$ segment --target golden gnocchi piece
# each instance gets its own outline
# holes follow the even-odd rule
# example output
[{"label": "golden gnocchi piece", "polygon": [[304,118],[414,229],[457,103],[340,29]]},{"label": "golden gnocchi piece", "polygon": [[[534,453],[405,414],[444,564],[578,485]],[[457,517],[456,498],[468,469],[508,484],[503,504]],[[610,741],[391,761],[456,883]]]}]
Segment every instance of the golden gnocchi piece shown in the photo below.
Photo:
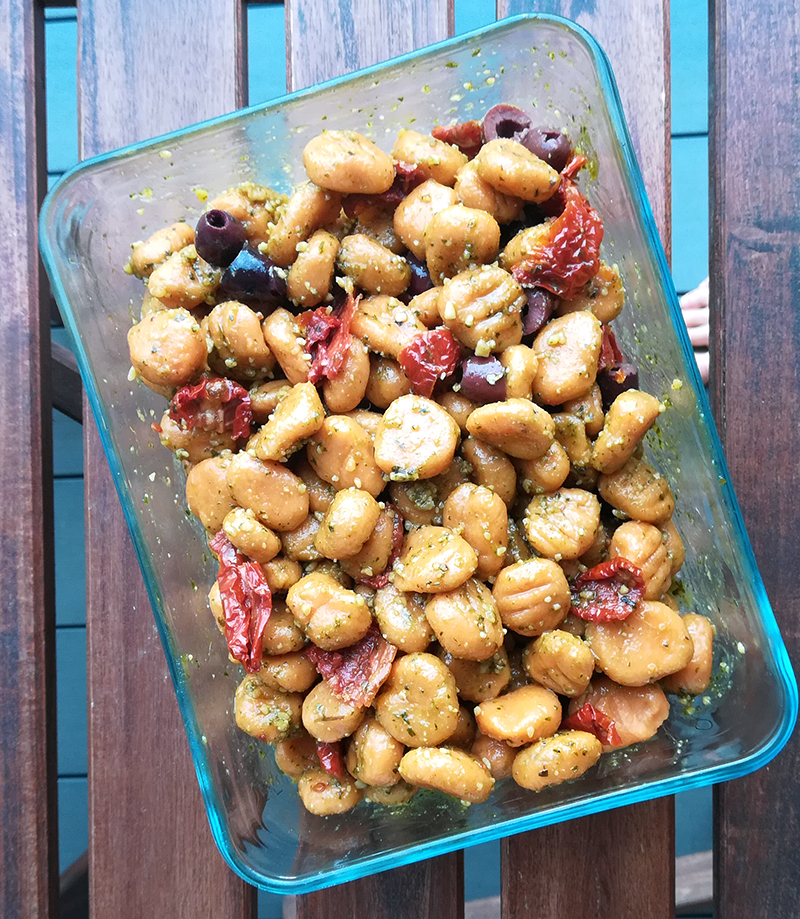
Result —
[{"label": "golden gnocchi piece", "polygon": [[295,316],[287,310],[278,307],[265,319],[262,325],[263,336],[290,384],[307,383],[310,359],[304,348],[304,332],[300,327]]},{"label": "golden gnocchi piece", "polygon": [[681,569],[685,559],[685,548],[680,535],[673,521],[670,519],[660,523],[659,525],[667,552],[671,565],[671,574],[674,575]]},{"label": "golden gnocchi piece", "polygon": [[480,177],[477,164],[472,160],[460,168],[456,176],[455,189],[459,202],[468,207],[483,210],[490,214],[500,224],[508,223],[520,218],[525,202],[521,199],[503,193],[494,188]]},{"label": "golden gnocchi piece", "polygon": [[571,697],[581,695],[587,688],[594,671],[595,661],[589,645],[580,638],[567,632],[556,629],[545,633],[526,646],[523,653],[523,666],[534,681],[559,694]]},{"label": "golden gnocchi piece", "polygon": [[265,626],[262,638],[263,653],[269,655],[279,655],[302,650],[306,643],[305,635],[295,622],[293,617],[283,600],[273,597],[273,607],[272,612]]},{"label": "golden gnocchi piece", "polygon": [[261,567],[267,581],[269,588],[273,595],[287,592],[289,588],[302,577],[302,569],[299,563],[279,555],[266,564],[262,564]]},{"label": "golden gnocchi piece", "polygon": [[542,555],[556,560],[577,558],[587,551],[593,542],[600,522],[600,503],[594,494],[579,488],[562,488],[551,494],[539,495],[533,498],[527,508],[524,521],[526,535],[533,548]]},{"label": "golden gnocchi piece", "polygon": [[425,258],[431,278],[436,285],[440,285],[447,279],[475,266],[488,264],[496,259],[499,250],[500,230],[497,221],[486,212],[456,204],[443,209],[432,217],[425,230]]},{"label": "golden gnocchi piece", "polygon": [[418,791],[418,787],[410,785],[401,779],[395,784],[391,786],[379,786],[375,787],[369,786],[364,789],[364,798],[369,801],[384,806],[398,806],[409,802]]},{"label": "golden gnocchi piece", "polygon": [[220,375],[230,377],[244,383],[251,383],[267,376],[274,366],[275,358],[266,344],[261,326],[261,316],[249,307],[237,301],[228,301],[218,304],[200,324],[213,345],[208,357],[209,366]]},{"label": "golden gnocchi piece", "polygon": [[352,736],[346,753],[346,766],[349,773],[357,780],[373,787],[386,787],[396,784],[400,779],[399,766],[404,753],[404,745],[385,730],[373,715],[369,715]]},{"label": "golden gnocchi piece", "polygon": [[540,685],[527,685],[476,706],[474,713],[479,728],[482,733],[515,747],[519,747],[555,733],[560,726],[562,714],[561,705],[556,694]]},{"label": "golden gnocchi piece", "polygon": [[133,274],[140,278],[148,278],[156,267],[164,262],[169,256],[194,243],[194,229],[184,222],[178,222],[156,231],[146,241],[133,244],[130,262],[130,268]]},{"label": "golden gnocchi piece", "polygon": [[603,407],[602,396],[599,386],[595,383],[588,392],[578,398],[566,401],[562,407],[562,411],[578,417],[584,424],[586,434],[590,437],[596,437],[602,430],[605,418]]},{"label": "golden gnocchi piece", "polygon": [[317,432],[324,425],[325,411],[315,386],[310,383],[299,383],[292,387],[276,407],[268,421],[260,430],[251,449],[260,460],[284,460],[303,445],[307,439]]},{"label": "golden gnocchi piece", "polygon": [[131,364],[137,373],[148,383],[169,388],[177,388],[195,379],[206,367],[207,351],[204,335],[197,320],[186,309],[166,309],[148,315],[128,331],[128,341]]},{"label": "golden gnocchi piece", "polygon": [[538,365],[538,358],[535,352],[526,345],[519,344],[507,347],[500,355],[500,360],[505,370],[506,394],[506,399],[518,398],[531,400],[532,394],[532,389]]},{"label": "golden gnocchi piece", "polygon": [[304,728],[316,740],[325,743],[333,743],[353,734],[363,721],[365,716],[365,710],[342,700],[336,695],[326,681],[322,680],[305,697],[302,707],[302,719]]},{"label": "golden gnocchi piece", "polygon": [[371,367],[368,348],[357,338],[351,335],[349,345],[341,367],[334,379],[326,379],[323,384],[324,402],[330,412],[336,414],[345,414],[355,409],[361,403],[367,390]]},{"label": "golden gnocchi piece", "polygon": [[171,255],[154,269],[148,278],[148,292],[170,309],[191,309],[207,302],[212,302],[211,298],[219,285],[222,274],[221,269],[211,265],[199,256],[194,245],[190,244]]},{"label": "golden gnocchi piece", "polygon": [[231,497],[239,506],[252,510],[258,520],[271,529],[282,531],[294,530],[308,515],[308,494],[304,483],[286,467],[279,463],[268,461],[263,462],[246,452],[240,452],[232,457],[227,468],[226,478]]},{"label": "golden gnocchi piece", "polygon": [[364,490],[349,487],[338,492],[324,516],[315,540],[315,546],[325,556],[332,559],[347,558],[356,554],[368,539],[380,516],[381,509],[374,497]]},{"label": "golden gnocchi piece", "polygon": [[298,253],[298,246],[311,238],[315,232],[338,218],[341,206],[341,196],[337,192],[325,189],[311,182],[304,182],[295,189],[281,213],[270,234],[267,244],[267,254],[279,267],[288,268],[296,260]]},{"label": "golden gnocchi piece", "polygon": [[277,535],[257,520],[254,513],[241,508],[234,508],[223,519],[222,528],[230,542],[243,554],[261,564],[271,561],[279,552],[281,548],[281,541]]},{"label": "golden gnocchi piece", "polygon": [[318,674],[315,666],[308,656],[302,652],[289,652],[285,654],[264,656],[258,674],[263,683],[269,688],[289,693],[306,693],[318,679]]},{"label": "golden gnocchi piece", "polygon": [[346,236],[341,242],[337,257],[337,264],[341,272],[347,277],[361,290],[374,295],[382,294],[392,297],[398,297],[407,289],[411,275],[411,270],[406,260],[370,237],[362,234]]},{"label": "golden gnocchi piece", "polygon": [[421,526],[406,537],[402,553],[395,563],[393,571],[393,584],[400,590],[409,592],[430,593],[446,593],[459,587],[473,575],[477,567],[477,555],[473,548],[461,537],[448,528],[435,526]]},{"label": "golden gnocchi piece", "polygon": [[304,731],[298,736],[275,743],[275,759],[277,767],[286,775],[297,780],[309,769],[319,768],[319,761],[316,751],[316,742]]},{"label": "golden gnocchi piece", "polygon": [[185,494],[188,508],[200,521],[209,533],[217,533],[222,526],[227,514],[237,506],[237,502],[233,499],[227,486],[227,474],[233,459],[232,454],[226,453],[202,461],[192,467],[187,477]]},{"label": "golden gnocchi piece", "polygon": [[623,557],[640,569],[645,583],[643,598],[647,600],[657,600],[668,590],[671,582],[671,563],[662,531],[653,525],[637,521],[629,521],[621,525],[614,533],[609,546],[609,558]]},{"label": "golden gnocchi piece", "polygon": [[482,763],[496,780],[511,777],[512,773],[513,762],[517,754],[517,749],[506,743],[483,734],[479,730],[471,748],[472,755]]},{"label": "golden gnocchi piece", "polygon": [[494,265],[485,265],[456,273],[444,282],[438,301],[438,309],[443,322],[459,341],[475,351],[478,356],[485,356],[519,344],[522,337],[522,324],[521,315],[527,299],[523,289],[508,273]]},{"label": "golden gnocchi piece", "polygon": [[194,465],[202,461],[234,449],[236,440],[232,432],[207,431],[200,428],[189,428],[182,422],[173,421],[167,409],[160,420],[158,434],[161,444],[169,449],[186,464]]},{"label": "golden gnocchi piece", "polygon": [[570,702],[568,713],[572,715],[588,702],[613,721],[621,744],[615,746],[604,746],[604,751],[616,749],[646,740],[653,736],[669,714],[669,703],[662,689],[657,685],[637,687],[622,686],[605,677],[595,676],[586,693]]},{"label": "golden gnocchi piece", "polygon": [[287,295],[292,302],[306,309],[315,307],[321,303],[329,293],[339,249],[339,240],[331,232],[321,229],[314,232],[298,251],[297,256],[290,268],[287,277]]},{"label": "golden gnocchi piece", "polygon": [[493,790],[495,781],[486,766],[473,756],[462,750],[445,747],[424,747],[406,752],[400,763],[400,773],[404,780],[416,786],[437,790],[471,803],[481,803],[487,799]]},{"label": "golden gnocchi piece", "polygon": [[443,209],[459,203],[456,192],[451,188],[439,183],[432,179],[428,179],[410,192],[400,203],[394,212],[393,224],[396,234],[417,259],[424,260],[426,244],[425,235],[428,226],[434,216]]},{"label": "golden gnocchi piece", "polygon": [[448,651],[441,649],[439,655],[455,678],[460,698],[473,702],[481,702],[499,696],[509,683],[511,677],[508,656],[502,645],[491,657],[480,660],[468,660],[456,657]]},{"label": "golden gnocchi piece", "polygon": [[641,440],[665,407],[652,395],[636,390],[629,390],[620,394],[614,401],[606,414],[603,428],[593,446],[591,460],[594,467],[602,473],[610,474],[619,470],[631,456]]},{"label": "golden gnocchi piece", "polygon": [[660,684],[665,691],[670,692],[697,695],[706,691],[710,685],[712,672],[714,627],[707,618],[698,614],[689,613],[681,619],[692,641],[693,647],[692,657],[685,667],[663,679]]},{"label": "golden gnocchi piece", "polygon": [[389,675],[374,703],[377,720],[392,737],[409,747],[430,747],[443,742],[456,731],[459,715],[459,708],[455,680],[445,665],[436,657],[427,653],[412,653],[396,659]]},{"label": "golden gnocchi piece", "polygon": [[411,394],[398,398],[386,410],[378,426],[374,447],[376,464],[394,481],[409,481],[432,478],[445,470],[452,462],[460,435],[458,426],[446,410],[436,403],[421,396]]},{"label": "golden gnocchi piece", "polygon": [[311,439],[306,449],[309,462],[319,477],[339,490],[352,487],[365,490],[375,497],[383,491],[384,483],[381,471],[376,463],[372,440],[366,430],[351,417],[340,415],[331,415],[326,418],[322,426]]},{"label": "golden gnocchi piece", "polygon": [[681,617],[666,605],[657,601],[641,600],[625,620],[612,622],[587,622],[585,635],[599,668],[616,683],[626,686],[641,686],[655,682],[686,667],[693,655],[693,642]]},{"label": "golden gnocchi piece", "polygon": [[216,209],[226,211],[243,225],[249,242],[254,246],[267,242],[271,234],[271,227],[280,217],[286,206],[287,196],[266,186],[250,182],[243,182],[237,186],[227,190],[207,203],[207,211]]},{"label": "golden gnocchi piece", "polygon": [[461,448],[462,457],[466,460],[471,468],[471,474],[476,483],[494,492],[509,506],[515,501],[517,478],[514,466],[509,458],[499,449],[474,437],[469,436],[463,442]]},{"label": "golden gnocchi piece", "polygon": [[503,627],[492,593],[482,581],[471,578],[453,591],[435,593],[426,603],[425,614],[441,647],[454,656],[464,660],[484,660],[494,656],[503,644]]},{"label": "golden gnocchi piece", "polygon": [[512,456],[524,459],[535,459],[545,454],[553,443],[555,428],[553,419],[548,412],[529,400],[521,398],[509,398],[502,402],[490,403],[477,408],[467,419],[467,428],[470,434]]},{"label": "golden gnocchi piece", "polygon": [[286,599],[287,606],[307,636],[315,645],[326,650],[335,650],[350,646],[364,637],[372,622],[371,613],[364,599],[353,591],[346,588],[331,575],[321,572],[314,572],[301,578],[289,588]]},{"label": "golden gnocchi piece", "polygon": [[317,767],[309,769],[303,773],[298,782],[298,794],[306,810],[315,815],[324,816],[343,813],[353,808],[362,799],[362,793],[350,775],[339,777],[331,775],[322,768]]},{"label": "golden gnocchi piece", "polygon": [[426,331],[426,327],[419,321],[410,308],[396,298],[381,294],[368,297],[360,300],[354,314],[351,326],[352,334],[361,339],[372,352],[397,360],[402,350],[410,344],[418,334]]},{"label": "golden gnocchi piece", "polygon": [[617,472],[600,475],[598,483],[598,492],[603,499],[614,508],[632,519],[662,525],[671,517],[675,506],[674,498],[667,480],[644,461],[632,456]]},{"label": "golden gnocchi piece", "polygon": [[321,559],[322,555],[315,545],[321,522],[317,515],[311,514],[295,529],[281,533],[281,544],[283,555],[288,559],[301,562],[314,562]]},{"label": "golden gnocchi piece", "polygon": [[609,323],[619,315],[624,305],[625,295],[617,265],[611,266],[601,259],[600,266],[596,275],[584,287],[576,297],[570,300],[562,300],[559,305],[559,314],[586,310],[590,311],[604,324]]},{"label": "golden gnocchi piece", "polygon": [[586,394],[595,384],[602,337],[602,325],[592,313],[580,312],[566,315],[548,322],[535,338],[533,347],[538,359],[536,376],[533,387],[534,398],[546,405],[558,405]]},{"label": "golden gnocchi piece", "polygon": [[521,635],[536,636],[556,627],[566,616],[570,609],[571,599],[569,584],[563,571],[556,562],[541,558],[530,558],[505,567],[497,576],[493,589],[493,595],[504,625]]},{"label": "golden gnocchi piece", "polygon": [[458,171],[467,161],[467,157],[455,147],[430,135],[411,130],[401,129],[392,150],[392,155],[396,161],[416,166],[426,177],[446,186],[454,185]]},{"label": "golden gnocchi piece", "polygon": [[474,160],[479,177],[488,184],[502,193],[516,197],[528,202],[540,203],[547,200],[558,190],[560,183],[560,174],[521,144],[511,139],[497,138],[483,145]]},{"label": "golden gnocchi piece", "polygon": [[243,731],[262,741],[271,743],[285,739],[299,727],[303,700],[301,693],[286,693],[270,688],[255,674],[249,674],[242,682],[235,692],[234,713],[236,723]]},{"label": "golden gnocchi piece", "polygon": [[303,150],[303,163],[310,180],[320,187],[345,194],[379,194],[388,190],[394,181],[395,173],[391,158],[371,141],[357,132],[348,130],[328,130],[310,140]]},{"label": "golden gnocchi piece", "polygon": [[425,651],[433,640],[433,631],[425,615],[425,600],[420,594],[400,591],[395,585],[391,583],[377,590],[374,600],[374,615],[383,637],[402,651],[409,653]]},{"label": "golden gnocchi piece", "polygon": [[565,731],[551,737],[541,739],[517,754],[513,764],[512,775],[516,783],[529,790],[539,791],[546,787],[559,784],[582,775],[597,762],[603,751],[601,742],[590,733],[579,731]]},{"label": "golden gnocchi piece", "polygon": [[446,500],[443,510],[443,525],[459,533],[474,549],[478,558],[477,577],[484,580],[496,575],[504,565],[508,542],[508,512],[505,504],[499,496],[485,487],[465,482],[453,490]]}]

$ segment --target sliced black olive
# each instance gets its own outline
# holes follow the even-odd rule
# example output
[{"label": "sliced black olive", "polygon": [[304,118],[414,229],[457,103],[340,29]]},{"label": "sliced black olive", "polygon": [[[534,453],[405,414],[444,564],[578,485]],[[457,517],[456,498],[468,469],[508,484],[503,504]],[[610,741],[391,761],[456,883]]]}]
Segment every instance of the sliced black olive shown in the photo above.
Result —
[{"label": "sliced black olive", "polygon": [[201,216],[195,231],[195,247],[200,257],[214,266],[225,267],[231,264],[246,241],[246,232],[243,224],[226,211],[217,209],[212,209]]},{"label": "sliced black olive", "polygon": [[546,162],[554,169],[559,172],[566,166],[572,155],[572,147],[567,137],[557,130],[532,126],[524,135],[520,141],[527,149]]},{"label": "sliced black olive", "polygon": [[598,373],[597,382],[601,391],[604,408],[605,412],[620,394],[631,389],[638,389],[638,368],[634,365],[626,362],[614,367],[606,368]]},{"label": "sliced black olive", "polygon": [[535,287],[527,290],[527,306],[522,318],[523,324],[523,332],[524,336],[533,335],[539,331],[550,318],[558,302],[558,298],[549,291],[540,287]]},{"label": "sliced black olive", "polygon": [[249,305],[258,305],[262,310],[271,310],[283,304],[286,296],[286,282],[282,272],[272,260],[248,245],[244,245],[223,275],[218,293],[218,300],[233,299]]},{"label": "sliced black olive", "polygon": [[512,105],[502,103],[492,107],[485,115],[483,123],[483,131],[486,142],[497,139],[511,139],[519,142],[525,135],[531,125],[531,120],[523,111]]},{"label": "sliced black olive", "polygon": [[410,253],[408,253],[405,258],[411,269],[411,275],[408,287],[404,293],[404,298],[408,300],[432,288],[433,284],[426,264]]},{"label": "sliced black olive", "polygon": [[498,358],[494,356],[483,357],[471,356],[462,361],[461,394],[472,401],[482,404],[506,400],[506,388],[505,369]]}]

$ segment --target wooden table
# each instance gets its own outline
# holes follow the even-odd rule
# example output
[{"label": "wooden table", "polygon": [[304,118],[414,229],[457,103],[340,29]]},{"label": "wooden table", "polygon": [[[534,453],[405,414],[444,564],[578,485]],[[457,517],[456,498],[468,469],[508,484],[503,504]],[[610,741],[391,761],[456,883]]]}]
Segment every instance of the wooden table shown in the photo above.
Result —
[{"label": "wooden table", "polygon": [[[796,500],[800,430],[793,417],[800,398],[797,364],[800,330],[792,308],[800,287],[800,110],[797,75],[788,72],[800,52],[800,14],[785,0],[715,0],[713,6],[711,134],[713,396],[732,472],[759,561],[791,654],[797,650],[795,552],[800,514]],[[42,7],[29,0],[0,0],[0,195],[6,243],[0,269],[5,304],[0,311],[0,457],[0,703],[0,823],[0,903],[3,918],[56,916],[55,712],[49,325],[48,299],[36,252],[36,212],[44,187]],[[91,909],[93,917],[254,917],[256,893],[226,868],[211,838],[147,599],[95,427],[85,424]],[[79,7],[80,147],[85,157],[233,109],[245,103],[244,15],[241,0],[83,0]],[[667,918],[674,913],[673,799],[663,799],[510,838],[503,843],[502,902],[505,916]],[[752,777],[722,786],[715,794],[717,917],[795,916],[798,762],[795,741],[779,759]],[[611,56],[661,235],[669,250],[669,5],[656,0],[625,4],[609,0],[498,0],[498,17],[535,9],[575,18],[595,34]],[[446,37],[453,32],[452,0],[286,0],[288,82],[297,88]],[[298,899],[300,917],[455,917],[463,915],[463,859],[459,852]]]}]

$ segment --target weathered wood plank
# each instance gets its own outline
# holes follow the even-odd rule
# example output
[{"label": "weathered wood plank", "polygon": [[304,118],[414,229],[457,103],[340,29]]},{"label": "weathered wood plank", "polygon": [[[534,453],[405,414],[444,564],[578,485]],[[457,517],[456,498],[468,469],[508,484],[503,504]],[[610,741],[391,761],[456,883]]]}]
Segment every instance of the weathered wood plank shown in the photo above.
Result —
[{"label": "weathered wood plank", "polygon": [[[716,0],[711,6],[710,208],[711,212],[711,389],[716,418],[754,551],[791,659],[800,659],[796,549],[800,511],[793,497],[800,486],[800,429],[791,421],[800,406],[798,298],[800,294],[800,115],[800,90],[792,72],[800,50],[800,11],[787,0],[768,0],[755,7],[739,0]],[[796,731],[785,750],[766,769],[715,789],[715,915],[727,918],[795,915],[800,854],[792,842],[800,832],[800,743]]]},{"label": "weathered wood plank", "polygon": [[498,18],[529,12],[558,14],[579,23],[595,37],[608,55],[615,75],[633,143],[644,178],[652,209],[668,256],[670,252],[669,228],[671,224],[670,103],[669,57],[669,3],[658,0],[621,4],[616,0],[596,0],[590,3],[576,0],[497,0]]},{"label": "weathered wood plank", "polygon": [[0,916],[46,919],[56,914],[58,874],[57,847],[55,692],[55,631],[52,504],[52,452],[49,398],[49,317],[37,251],[37,210],[47,184],[45,171],[43,10],[27,0],[4,0],[0,5],[0,203],[0,216],[8,234],[0,267],[0,286],[8,307],[0,311],[0,348],[4,357],[0,370],[0,459],[4,473],[0,479],[0,722]]},{"label": "weathered wood plank", "polygon": [[[453,0],[388,0],[379,3],[366,0],[324,0],[286,0],[287,39],[287,80],[290,89],[296,89],[370,65],[429,43],[446,38],[453,30]],[[297,898],[297,919],[326,919],[333,916],[365,915],[379,919],[410,917],[449,919],[463,917],[463,858],[460,852],[434,860],[398,869],[309,895]]]},{"label": "weathered wood plank", "polygon": [[[85,460],[87,519],[87,633],[89,705],[90,897],[92,916],[200,916],[253,917],[256,893],[228,870],[213,843],[154,621],[95,425],[85,424]],[[239,0],[200,0],[191,5],[173,0],[155,6],[143,0],[85,0],[79,10],[81,155],[94,154],[231,110],[244,101],[241,5]]]},{"label": "weathered wood plank", "polygon": [[[512,837],[503,844],[502,879],[504,916],[522,915],[524,910],[553,917],[581,915],[610,916],[671,917],[674,913],[674,799],[669,797]],[[535,4],[536,11],[559,14],[580,23],[598,39],[610,58],[654,214],[666,251],[670,251],[669,5],[658,0],[622,6],[609,0],[587,4],[573,0],[545,0]],[[498,0],[498,17],[532,11],[534,6],[529,0]],[[635,856],[636,876],[630,873],[629,860]],[[599,871],[596,852],[606,853]],[[567,859],[571,867],[567,873],[562,868]]]},{"label": "weathered wood plank", "polygon": [[74,420],[82,423],[82,384],[78,369],[77,361],[73,353],[66,347],[55,342],[51,342],[51,351],[52,403],[55,408]]}]

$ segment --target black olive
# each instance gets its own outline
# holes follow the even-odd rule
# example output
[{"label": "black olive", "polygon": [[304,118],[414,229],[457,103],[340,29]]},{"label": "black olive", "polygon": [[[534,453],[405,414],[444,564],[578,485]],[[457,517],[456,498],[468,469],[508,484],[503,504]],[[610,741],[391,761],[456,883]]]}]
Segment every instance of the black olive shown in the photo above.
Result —
[{"label": "black olive", "polygon": [[256,305],[263,311],[270,311],[284,303],[286,295],[286,282],[282,270],[277,267],[271,259],[246,244],[223,274],[217,296],[218,300],[231,299],[250,305]]},{"label": "black olive", "polygon": [[524,135],[520,141],[527,149],[546,162],[554,169],[559,172],[568,164],[573,152],[572,147],[567,137],[562,133],[554,129],[531,127]]},{"label": "black olive", "polygon": [[497,139],[511,139],[519,142],[531,126],[531,120],[523,111],[512,105],[502,103],[491,107],[484,117],[483,131],[486,142]]},{"label": "black olive", "polygon": [[460,393],[472,401],[483,404],[491,402],[502,401],[506,399],[506,388],[505,369],[498,358],[494,356],[483,357],[471,356],[462,361],[462,376]]},{"label": "black olive", "polygon": [[411,270],[411,275],[409,283],[402,298],[407,302],[412,298],[432,288],[433,284],[426,264],[417,258],[413,254],[409,253],[404,257],[408,263]]},{"label": "black olive", "polygon": [[525,336],[533,335],[539,331],[550,318],[558,302],[558,298],[549,291],[540,287],[535,287],[527,290],[527,305],[522,319],[523,323],[523,332]]},{"label": "black olive", "polygon": [[635,365],[625,362],[615,367],[606,368],[597,374],[597,382],[601,391],[605,412],[620,394],[631,389],[638,389],[638,369]]},{"label": "black olive", "polygon": [[244,226],[226,210],[212,209],[201,216],[195,231],[195,245],[198,255],[213,266],[226,267],[233,261],[246,241],[246,232]]}]

